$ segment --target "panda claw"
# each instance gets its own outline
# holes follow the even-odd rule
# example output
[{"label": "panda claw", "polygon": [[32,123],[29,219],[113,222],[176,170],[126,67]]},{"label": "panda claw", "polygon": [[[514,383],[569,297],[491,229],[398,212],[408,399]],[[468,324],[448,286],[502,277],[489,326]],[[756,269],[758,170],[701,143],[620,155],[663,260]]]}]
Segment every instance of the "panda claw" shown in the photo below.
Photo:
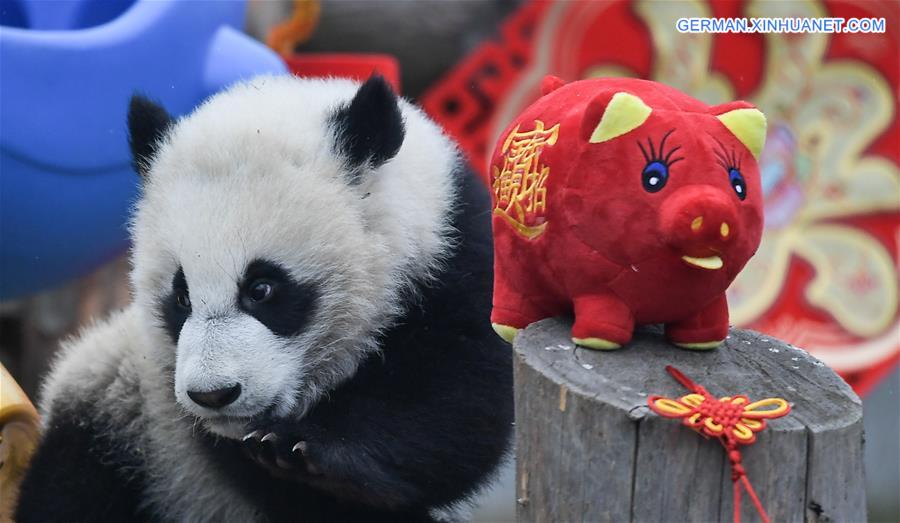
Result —
[{"label": "panda claw", "polygon": [[254,458],[258,455],[261,447],[260,437],[261,433],[260,431],[253,431],[243,437],[241,441],[245,449],[247,449]]},{"label": "panda claw", "polygon": [[259,458],[262,446],[260,440],[261,432],[257,430],[245,435],[241,440],[245,452],[255,461],[259,461]]},{"label": "panda claw", "polygon": [[292,453],[298,458],[304,461],[306,471],[310,474],[317,475],[322,474],[319,468],[309,460],[307,453],[308,449],[308,442],[304,440],[300,440],[292,447]]},{"label": "panda claw", "polygon": [[260,436],[262,432],[259,430],[255,430],[243,436],[242,441],[244,443],[249,443],[253,440],[258,441],[260,440]]},{"label": "panda claw", "polygon": [[266,432],[262,430],[254,430],[244,436],[241,440],[245,448],[256,462],[270,470],[297,471],[298,467],[305,469],[308,474],[319,475],[319,468],[309,462],[307,454],[309,446],[308,442],[304,440],[297,441],[291,448],[290,456],[281,457],[279,450],[281,437],[276,432]]}]

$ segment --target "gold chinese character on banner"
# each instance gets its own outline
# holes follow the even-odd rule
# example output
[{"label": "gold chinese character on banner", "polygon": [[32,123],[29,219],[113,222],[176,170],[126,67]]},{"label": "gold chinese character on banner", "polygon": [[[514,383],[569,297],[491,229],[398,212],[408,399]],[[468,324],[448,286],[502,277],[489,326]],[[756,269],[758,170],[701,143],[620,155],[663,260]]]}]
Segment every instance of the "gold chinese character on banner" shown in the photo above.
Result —
[{"label": "gold chinese character on banner", "polygon": [[507,137],[501,150],[503,161],[502,167],[493,166],[492,186],[496,201],[494,213],[504,218],[519,234],[528,239],[535,239],[543,233],[547,223],[544,218],[547,202],[547,190],[545,185],[551,169],[541,163],[541,155],[544,148],[555,144],[559,134],[559,124],[545,130],[543,121],[535,120],[535,128],[531,131],[520,131],[518,125]]}]

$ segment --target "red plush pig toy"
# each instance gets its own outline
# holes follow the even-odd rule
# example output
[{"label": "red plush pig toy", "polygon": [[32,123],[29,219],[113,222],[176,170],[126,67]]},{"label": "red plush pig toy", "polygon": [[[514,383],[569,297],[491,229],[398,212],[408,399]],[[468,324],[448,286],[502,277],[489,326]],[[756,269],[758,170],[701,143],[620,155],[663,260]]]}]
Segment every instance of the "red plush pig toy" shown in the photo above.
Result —
[{"label": "red plush pig toy", "polygon": [[542,85],[543,96],[521,113],[500,137],[490,167],[495,245],[495,280],[492,322],[499,335],[511,342],[518,330],[544,318],[574,313],[573,340],[578,345],[595,349],[615,349],[630,341],[635,324],[663,323],[668,340],[689,349],[715,349],[728,333],[728,313],[725,290],[758,248],[763,227],[763,198],[757,161],[766,135],[766,117],[749,103],[740,101],[711,107],[666,85],[638,79],[589,79],[566,84],[556,77],[546,77]]}]

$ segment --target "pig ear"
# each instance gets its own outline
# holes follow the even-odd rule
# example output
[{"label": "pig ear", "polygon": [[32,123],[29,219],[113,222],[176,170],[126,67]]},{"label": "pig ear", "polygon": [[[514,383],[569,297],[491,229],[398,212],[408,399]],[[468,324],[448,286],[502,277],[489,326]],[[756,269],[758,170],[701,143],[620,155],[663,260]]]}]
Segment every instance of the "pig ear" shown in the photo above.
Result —
[{"label": "pig ear", "polygon": [[[626,92],[617,92],[610,100],[606,107],[600,120],[594,128],[589,139],[589,143],[602,143],[627,133],[642,125],[647,119],[653,110],[638,97]],[[593,122],[586,122],[589,126]]]},{"label": "pig ear", "polygon": [[763,148],[765,142],[767,123],[766,118],[762,112],[755,108],[749,107],[745,107],[732,110],[716,116],[733,135],[741,141],[753,155],[758,160]]},{"label": "pig ear", "polygon": [[553,75],[546,75],[542,80],[540,86],[540,90],[542,95],[546,95],[556,90],[565,85],[565,81],[558,77]]}]

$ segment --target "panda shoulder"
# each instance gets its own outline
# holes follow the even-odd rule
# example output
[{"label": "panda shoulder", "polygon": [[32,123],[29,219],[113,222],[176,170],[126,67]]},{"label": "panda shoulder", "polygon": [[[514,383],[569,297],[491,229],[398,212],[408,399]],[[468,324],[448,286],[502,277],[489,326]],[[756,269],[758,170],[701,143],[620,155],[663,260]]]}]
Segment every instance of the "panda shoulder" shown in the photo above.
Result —
[{"label": "panda shoulder", "polygon": [[126,403],[138,401],[142,358],[139,352],[140,326],[139,312],[136,307],[131,306],[86,328],[75,337],[63,343],[43,384],[40,395],[40,409],[44,424],[50,423],[55,411],[74,408],[80,411],[89,406],[91,411],[98,414],[105,411],[107,415],[120,414]]}]

